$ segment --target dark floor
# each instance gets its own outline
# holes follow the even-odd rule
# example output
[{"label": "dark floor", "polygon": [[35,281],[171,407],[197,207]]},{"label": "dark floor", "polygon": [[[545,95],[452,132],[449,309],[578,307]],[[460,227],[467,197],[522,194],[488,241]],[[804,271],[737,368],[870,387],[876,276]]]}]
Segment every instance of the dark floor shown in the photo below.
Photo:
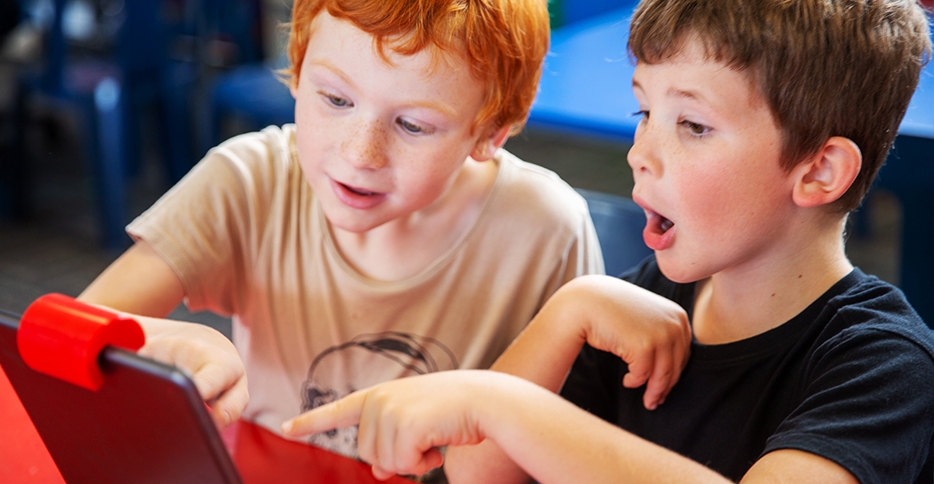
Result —
[{"label": "dark floor", "polygon": [[[105,252],[98,246],[94,212],[90,200],[90,182],[84,173],[74,138],[67,124],[52,122],[30,134],[33,161],[32,214],[27,223],[15,224],[0,218],[0,308],[20,313],[39,295],[52,292],[76,295],[119,254]],[[544,132],[528,131],[509,141],[507,148],[520,157],[552,168],[574,186],[628,196],[631,189],[631,173],[624,159],[628,146],[606,141],[576,138]],[[871,236],[848,241],[848,251],[853,262],[868,272],[897,283],[899,211],[892,198],[882,195],[874,196],[870,212]],[[139,174],[133,182],[132,213],[137,214],[154,201],[166,187],[156,154],[147,154]],[[171,317],[208,323],[229,334],[229,321],[208,313],[191,314],[181,306]]]}]

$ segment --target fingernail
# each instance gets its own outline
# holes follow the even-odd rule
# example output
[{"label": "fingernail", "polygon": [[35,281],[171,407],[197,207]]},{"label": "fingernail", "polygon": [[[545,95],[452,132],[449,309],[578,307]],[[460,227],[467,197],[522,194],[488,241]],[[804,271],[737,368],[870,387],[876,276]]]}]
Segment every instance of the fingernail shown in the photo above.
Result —
[{"label": "fingernail", "polygon": [[281,427],[281,431],[286,434],[290,433],[292,431],[293,427],[294,426],[292,421],[287,421],[283,423]]}]

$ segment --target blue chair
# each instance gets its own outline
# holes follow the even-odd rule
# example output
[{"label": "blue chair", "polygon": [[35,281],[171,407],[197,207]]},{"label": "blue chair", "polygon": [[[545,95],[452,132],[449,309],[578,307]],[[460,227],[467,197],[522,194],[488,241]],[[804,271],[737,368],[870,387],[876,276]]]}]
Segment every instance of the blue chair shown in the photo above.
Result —
[{"label": "blue chair", "polygon": [[142,149],[141,113],[158,114],[157,145],[165,162],[166,180],[171,184],[180,179],[196,161],[194,120],[192,106],[210,73],[219,67],[261,59],[260,0],[187,0],[172,2],[161,0],[134,0],[120,3],[122,7],[98,32],[106,32],[106,48],[89,55],[75,55],[74,43],[65,37],[64,20],[74,0],[54,0],[45,44],[44,63],[38,75],[23,76],[15,119],[16,141],[10,163],[0,163],[0,185],[12,187],[10,197],[0,197],[0,211],[24,221],[29,217],[29,165],[24,159],[23,128],[30,120],[31,107],[40,104],[58,112],[68,112],[76,117],[89,171],[92,176],[102,243],[105,248],[116,251],[124,249],[131,242],[123,230],[128,220],[127,181],[139,171]]},{"label": "blue chair", "polygon": [[[30,122],[30,107],[40,105],[58,112],[68,113],[76,118],[88,170],[92,176],[98,209],[102,246],[117,252],[129,245],[130,241],[123,229],[127,219],[126,196],[126,179],[139,165],[141,130],[137,110],[142,104],[155,102],[159,90],[157,86],[165,54],[165,39],[159,19],[160,4],[155,0],[126,2],[119,19],[117,31],[110,40],[111,47],[94,55],[74,55],[64,32],[64,15],[68,0],[54,0],[51,22],[45,41],[44,64],[38,73],[24,75],[19,82],[20,97],[15,115],[18,131],[14,153],[20,166],[15,170],[20,178],[12,182],[28,186],[28,164],[24,159],[23,126]],[[28,187],[21,187],[15,202],[20,218],[28,217]]]},{"label": "blue chair", "polygon": [[[281,125],[294,122],[294,112],[295,102],[287,86],[279,80],[275,71],[286,65],[284,57],[271,64],[257,63],[238,66],[216,78],[209,95],[208,120],[205,132],[202,136],[202,153],[219,143],[223,134],[235,134],[258,130],[270,125]],[[225,120],[236,120],[236,133],[223,130]]]},{"label": "blue chair", "polygon": [[642,234],[646,221],[644,211],[629,198],[583,189],[577,189],[587,202],[596,230],[603,255],[607,274],[617,276],[636,265],[653,252],[644,243]]},{"label": "blue chair", "polygon": [[263,57],[262,14],[261,0],[181,0],[177,21],[168,26],[178,52],[165,68],[161,80],[162,112],[165,126],[164,139],[170,184],[174,184],[185,175],[205,151],[216,143],[212,134],[215,117],[206,99],[211,99],[218,78],[226,77],[229,71],[260,62]]}]

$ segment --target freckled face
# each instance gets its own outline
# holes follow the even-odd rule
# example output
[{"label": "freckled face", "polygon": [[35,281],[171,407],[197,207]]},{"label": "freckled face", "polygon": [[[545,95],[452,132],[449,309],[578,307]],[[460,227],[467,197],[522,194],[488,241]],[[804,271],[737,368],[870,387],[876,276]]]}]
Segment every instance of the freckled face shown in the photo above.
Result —
[{"label": "freckled face", "polygon": [[324,11],[314,19],[297,87],[293,92],[296,102],[297,147],[299,159],[306,179],[320,199],[327,218],[335,228],[359,233],[406,217],[432,203],[451,185],[479,139],[479,135],[471,133],[471,125],[482,104],[483,88],[470,74],[464,62],[452,56],[433,64],[431,48],[409,57],[388,52],[391,65],[385,62],[374,47],[373,38],[347,21],[337,20]]},{"label": "freckled face", "polygon": [[639,62],[632,83],[643,117],[637,129],[633,146],[627,158],[636,179],[632,197],[646,210],[648,222],[643,235],[647,244],[655,250],[660,268],[667,277],[678,282],[698,281],[725,270],[759,267],[780,248],[787,218],[795,207],[791,199],[792,178],[780,166],[781,134],[764,100],[751,84],[747,75],[706,58],[696,42],[688,42],[683,52],[668,61],[653,65]]}]

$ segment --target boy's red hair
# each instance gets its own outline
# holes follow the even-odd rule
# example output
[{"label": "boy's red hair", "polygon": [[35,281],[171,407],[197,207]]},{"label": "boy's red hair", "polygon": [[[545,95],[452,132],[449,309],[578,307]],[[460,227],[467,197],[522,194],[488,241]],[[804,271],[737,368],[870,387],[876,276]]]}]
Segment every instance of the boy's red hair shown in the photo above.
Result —
[{"label": "boy's red hair", "polygon": [[398,54],[412,55],[428,47],[436,47],[440,53],[461,58],[468,64],[472,76],[486,86],[484,104],[473,124],[491,132],[505,126],[511,126],[510,134],[517,134],[523,126],[536,93],[542,65],[549,44],[549,24],[546,0],[295,0],[288,45],[289,67],[283,71],[290,85],[296,87],[307,45],[311,35],[311,21],[324,10],[336,18],[348,20],[357,27],[373,36],[376,48],[385,57],[387,48]]}]

